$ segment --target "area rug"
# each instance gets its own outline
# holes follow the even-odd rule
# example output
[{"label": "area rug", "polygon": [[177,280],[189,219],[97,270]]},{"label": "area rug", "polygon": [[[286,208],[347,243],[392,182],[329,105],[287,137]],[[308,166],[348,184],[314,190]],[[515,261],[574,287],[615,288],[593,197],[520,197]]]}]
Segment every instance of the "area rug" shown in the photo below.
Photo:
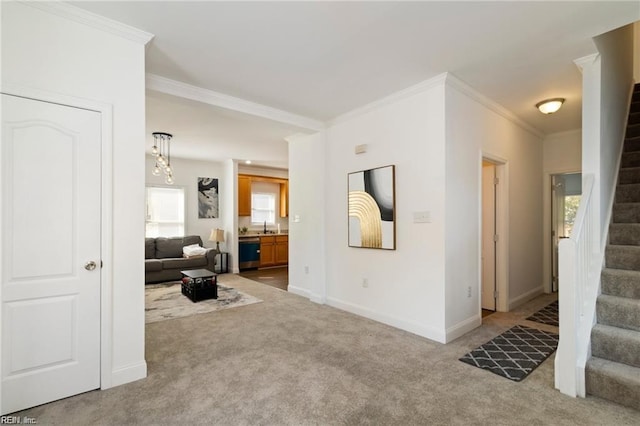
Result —
[{"label": "area rug", "polygon": [[526,319],[528,320],[536,322],[555,326],[559,326],[559,312],[558,301],[555,301],[550,304],[535,313],[531,316]]},{"label": "area rug", "polygon": [[517,325],[500,335],[463,356],[460,361],[491,372],[514,381],[518,382],[524,379],[556,350],[558,343],[559,335],[552,333]]},{"label": "area rug", "polygon": [[172,282],[156,284],[150,284],[145,286],[145,313],[146,323],[151,323],[198,314],[207,313],[224,309],[228,309],[251,304],[263,301],[236,289],[218,284],[218,299],[213,299],[203,300],[195,303],[181,293],[181,282]]}]

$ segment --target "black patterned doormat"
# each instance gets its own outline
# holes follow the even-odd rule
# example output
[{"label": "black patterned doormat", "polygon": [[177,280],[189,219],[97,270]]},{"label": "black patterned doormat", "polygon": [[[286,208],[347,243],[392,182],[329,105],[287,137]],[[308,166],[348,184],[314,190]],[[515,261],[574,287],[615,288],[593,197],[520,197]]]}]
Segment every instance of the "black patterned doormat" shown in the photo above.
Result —
[{"label": "black patterned doormat", "polygon": [[528,320],[536,322],[555,326],[559,326],[559,312],[558,301],[555,301],[550,304],[535,313],[531,316],[526,319]]},{"label": "black patterned doormat", "polygon": [[518,382],[524,379],[556,350],[559,338],[557,334],[517,325],[463,356],[460,361],[492,372],[496,374]]}]

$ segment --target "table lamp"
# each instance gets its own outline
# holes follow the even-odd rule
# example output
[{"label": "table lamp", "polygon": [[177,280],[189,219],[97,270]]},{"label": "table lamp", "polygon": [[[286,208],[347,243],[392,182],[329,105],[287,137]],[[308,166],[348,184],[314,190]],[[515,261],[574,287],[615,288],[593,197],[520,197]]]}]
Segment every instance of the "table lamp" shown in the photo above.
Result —
[{"label": "table lamp", "polygon": [[218,253],[221,253],[219,245],[220,242],[224,242],[224,230],[220,229],[212,229],[209,239],[209,241],[217,242],[216,243],[216,249]]}]

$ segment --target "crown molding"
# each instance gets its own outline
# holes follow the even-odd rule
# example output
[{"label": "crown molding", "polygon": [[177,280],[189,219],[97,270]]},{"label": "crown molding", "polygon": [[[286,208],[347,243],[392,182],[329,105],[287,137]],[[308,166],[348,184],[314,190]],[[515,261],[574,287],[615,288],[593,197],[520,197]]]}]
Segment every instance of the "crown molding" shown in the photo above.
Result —
[{"label": "crown molding", "polygon": [[600,55],[599,53],[595,53],[593,54],[587,55],[580,58],[576,59],[573,61],[580,71],[581,72],[583,72],[584,67],[591,64],[595,62]]},{"label": "crown molding", "polygon": [[375,101],[338,116],[328,121],[327,125],[330,126],[349,120],[377,109],[394,103],[406,98],[410,97],[428,90],[444,83],[446,79],[447,73],[443,73],[402,90],[394,93],[388,96]]},{"label": "crown molding", "polygon": [[325,129],[325,124],[321,121],[291,113],[271,107],[195,86],[153,74],[147,72],[146,77],[146,89],[155,91],[180,97],[248,114],[272,120],[291,125],[304,129],[315,131],[319,131]]},{"label": "crown molding", "polygon": [[144,45],[153,39],[154,35],[149,33],[111,19],[93,13],[72,5],[59,1],[31,1],[19,0],[21,3],[41,10],[88,26],[129,40]]},{"label": "crown molding", "polygon": [[496,113],[534,135],[540,138],[545,138],[545,133],[530,125],[521,119],[509,110],[476,90],[452,74],[450,73],[446,73],[446,85],[451,87],[466,95]]}]

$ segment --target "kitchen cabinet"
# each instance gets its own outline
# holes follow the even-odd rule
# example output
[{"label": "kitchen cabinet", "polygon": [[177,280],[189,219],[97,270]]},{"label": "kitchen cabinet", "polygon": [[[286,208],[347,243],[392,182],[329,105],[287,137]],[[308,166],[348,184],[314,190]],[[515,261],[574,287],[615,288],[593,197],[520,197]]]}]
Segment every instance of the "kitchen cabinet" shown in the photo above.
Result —
[{"label": "kitchen cabinet", "polygon": [[288,235],[272,235],[268,236],[260,236],[260,267],[279,266],[288,264]]},{"label": "kitchen cabinet", "polygon": [[260,239],[260,267],[275,266],[275,236],[261,236]]},{"label": "kitchen cabinet", "polygon": [[288,186],[288,179],[285,183],[280,183],[280,217],[285,218],[283,217],[288,217],[289,214],[288,209],[288,191],[289,193]]},{"label": "kitchen cabinet", "polygon": [[238,175],[238,216],[251,216],[251,177],[249,176]]},{"label": "kitchen cabinet", "polygon": [[238,174],[238,216],[251,216],[252,200],[252,182],[270,182],[279,185],[280,204],[279,207],[279,216],[283,218],[289,216],[289,201],[288,203],[289,190],[288,179],[282,178],[276,178],[260,176],[246,175],[242,175]]},{"label": "kitchen cabinet", "polygon": [[286,235],[283,236],[279,235],[276,236],[275,247],[275,263],[278,265],[284,265],[288,264],[288,236]]}]

